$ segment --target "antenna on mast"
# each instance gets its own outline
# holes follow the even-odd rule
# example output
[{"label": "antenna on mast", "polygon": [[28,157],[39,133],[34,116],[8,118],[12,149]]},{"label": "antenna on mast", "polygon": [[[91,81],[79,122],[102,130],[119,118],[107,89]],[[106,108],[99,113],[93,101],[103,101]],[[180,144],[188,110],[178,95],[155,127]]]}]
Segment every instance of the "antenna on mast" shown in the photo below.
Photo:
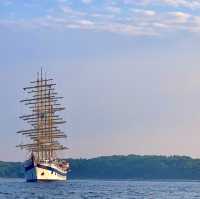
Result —
[{"label": "antenna on mast", "polygon": [[43,78],[43,70],[41,66],[41,82]]}]

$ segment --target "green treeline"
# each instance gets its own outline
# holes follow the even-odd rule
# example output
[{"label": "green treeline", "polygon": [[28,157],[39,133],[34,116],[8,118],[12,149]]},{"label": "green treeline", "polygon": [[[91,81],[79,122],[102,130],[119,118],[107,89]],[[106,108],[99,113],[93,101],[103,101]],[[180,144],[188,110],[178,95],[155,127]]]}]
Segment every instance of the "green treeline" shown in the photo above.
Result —
[{"label": "green treeline", "polygon": [[[71,170],[68,176],[72,179],[175,179],[196,180],[200,180],[200,159],[193,159],[189,157],[183,156],[172,156],[168,157],[164,156],[144,156],[134,155],[122,156],[117,155],[115,156],[107,156],[89,159],[69,159]],[[23,168],[21,163],[12,163],[0,162],[0,177],[23,177],[24,173]]]},{"label": "green treeline", "polygon": [[23,163],[15,162],[4,162],[0,161],[0,177],[13,178],[23,177],[24,175],[24,170],[22,164]]},{"label": "green treeline", "polygon": [[72,159],[70,160],[72,172],[70,174],[70,178],[85,178],[108,179],[187,179],[200,180],[200,159],[193,159],[189,157],[181,156],[172,156],[168,157],[164,156],[147,156],[131,155],[126,156],[113,156],[101,157],[90,159]]}]

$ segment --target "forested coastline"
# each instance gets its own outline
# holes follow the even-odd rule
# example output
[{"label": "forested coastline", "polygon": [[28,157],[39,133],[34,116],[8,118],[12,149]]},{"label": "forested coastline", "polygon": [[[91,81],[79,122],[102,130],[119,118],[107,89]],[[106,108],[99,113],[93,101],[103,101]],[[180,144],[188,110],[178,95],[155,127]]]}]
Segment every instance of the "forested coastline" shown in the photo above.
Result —
[{"label": "forested coastline", "polygon": [[[200,159],[195,159],[185,156],[151,156],[129,155],[125,156],[121,155],[115,155],[113,156],[105,156],[89,159],[69,159],[71,170],[69,174],[69,178],[74,179],[142,179],[175,179],[196,180],[200,180]],[[21,162],[4,162],[0,161],[0,177],[13,178],[19,178],[24,177],[24,170]]]}]

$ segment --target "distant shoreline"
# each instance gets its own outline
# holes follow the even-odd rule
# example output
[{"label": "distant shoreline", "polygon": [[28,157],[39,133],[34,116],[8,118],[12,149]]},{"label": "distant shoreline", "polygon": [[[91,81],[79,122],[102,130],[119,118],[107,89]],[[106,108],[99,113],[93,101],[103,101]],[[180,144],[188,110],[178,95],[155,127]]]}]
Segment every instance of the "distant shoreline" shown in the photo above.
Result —
[{"label": "distant shoreline", "polygon": [[[200,159],[194,159],[190,157],[186,156],[169,156],[133,155],[115,155],[111,156],[104,156],[95,158],[87,159],[69,159],[71,170],[69,174],[69,179],[86,180],[107,180],[144,181],[200,181]],[[21,162],[4,162],[0,161],[0,177],[9,178],[24,178],[24,170]]]}]

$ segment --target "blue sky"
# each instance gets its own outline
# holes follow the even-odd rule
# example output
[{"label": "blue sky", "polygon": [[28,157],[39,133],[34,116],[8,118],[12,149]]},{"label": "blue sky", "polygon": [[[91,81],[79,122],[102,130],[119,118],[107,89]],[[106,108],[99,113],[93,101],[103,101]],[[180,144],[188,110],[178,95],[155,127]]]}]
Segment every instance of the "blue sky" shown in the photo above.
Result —
[{"label": "blue sky", "polygon": [[125,34],[134,36],[137,35],[155,36],[164,33],[169,33],[178,31],[191,32],[195,33],[199,31],[200,18],[198,14],[199,12],[200,4],[199,0],[115,0],[100,0],[102,1],[94,0],[78,0],[74,1],[70,0],[46,0],[42,1],[36,0],[31,0],[27,1],[23,0],[16,1],[6,0],[1,2],[0,8],[1,26],[17,26],[23,28],[30,28],[35,29],[39,28],[60,29],[79,29],[117,33]]},{"label": "blue sky", "polygon": [[101,155],[122,154],[158,154],[171,155],[176,154],[200,157],[199,143],[200,139],[200,66],[200,44],[200,0],[194,0],[79,0],[75,1],[65,0],[32,0],[28,1],[22,0],[0,0],[0,77],[1,81],[0,88],[0,108],[1,112],[0,119],[1,128],[0,135],[0,160],[23,160],[26,156],[14,146],[23,141],[15,132],[25,126],[17,117],[24,112],[24,108],[20,105],[19,100],[25,97],[22,88],[35,78],[42,65],[45,69],[49,77],[55,77],[59,93],[65,97],[63,102],[68,110],[63,114],[68,123],[63,127],[68,135],[67,145],[71,149],[63,157],[92,157]]}]

